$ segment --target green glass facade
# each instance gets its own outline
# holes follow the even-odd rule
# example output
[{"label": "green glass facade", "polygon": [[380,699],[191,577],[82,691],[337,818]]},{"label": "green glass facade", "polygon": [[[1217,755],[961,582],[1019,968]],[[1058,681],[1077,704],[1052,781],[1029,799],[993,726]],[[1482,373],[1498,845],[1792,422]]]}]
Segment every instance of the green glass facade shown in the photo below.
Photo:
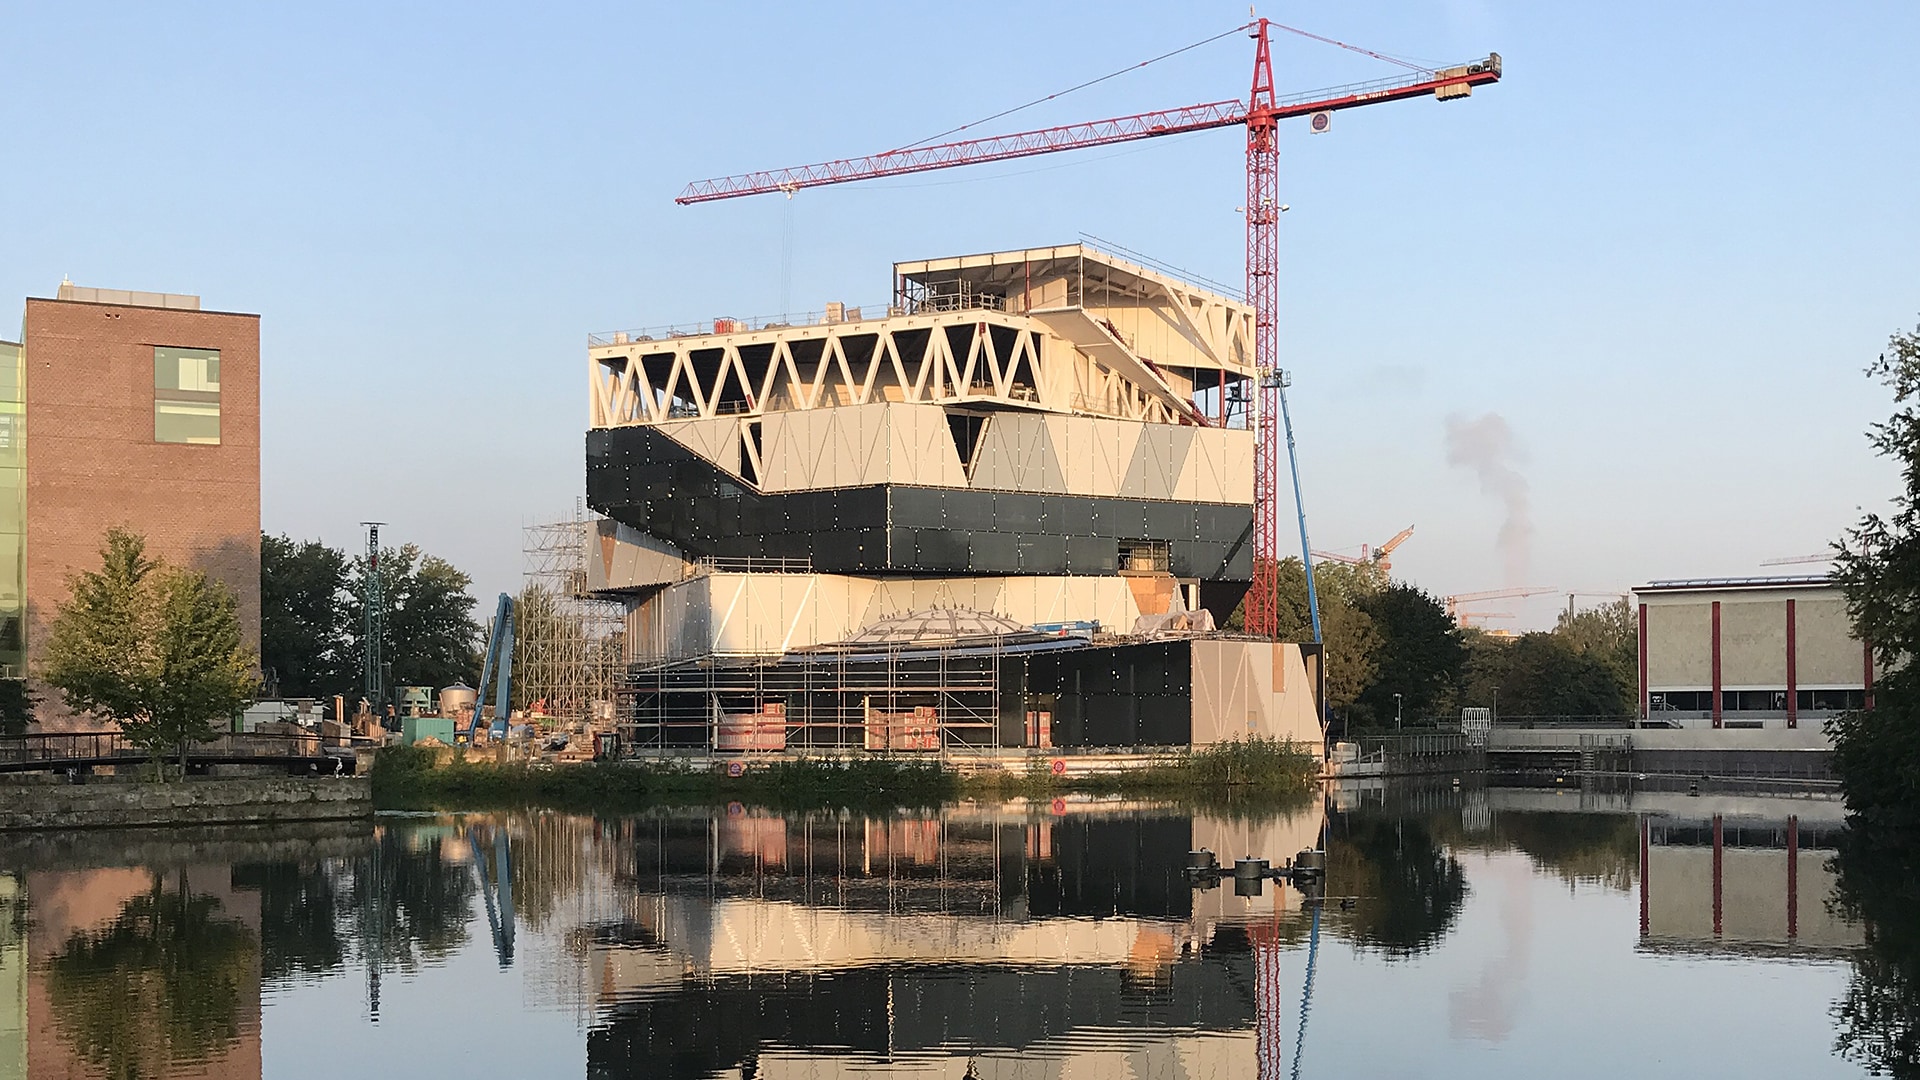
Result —
[{"label": "green glass facade", "polygon": [[25,438],[24,349],[18,344],[0,342],[0,677],[17,678],[25,676]]}]

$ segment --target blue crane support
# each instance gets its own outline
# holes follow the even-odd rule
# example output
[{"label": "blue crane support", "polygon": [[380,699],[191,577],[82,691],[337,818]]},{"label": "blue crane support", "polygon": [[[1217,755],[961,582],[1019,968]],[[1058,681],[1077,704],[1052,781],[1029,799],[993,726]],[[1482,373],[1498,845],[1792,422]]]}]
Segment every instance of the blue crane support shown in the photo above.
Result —
[{"label": "blue crane support", "polygon": [[514,606],[512,598],[503,592],[498,599],[496,612],[488,639],[487,653],[483,665],[469,738],[478,731],[489,677],[494,680],[494,719],[489,732],[493,738],[505,737],[510,709],[510,677],[514,639]]}]

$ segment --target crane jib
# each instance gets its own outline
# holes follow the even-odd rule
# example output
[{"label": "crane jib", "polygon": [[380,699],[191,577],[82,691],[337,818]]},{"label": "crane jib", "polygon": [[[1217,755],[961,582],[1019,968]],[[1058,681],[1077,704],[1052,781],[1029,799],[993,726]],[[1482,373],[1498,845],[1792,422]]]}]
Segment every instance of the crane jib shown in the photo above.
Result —
[{"label": "crane jib", "polygon": [[1399,80],[1362,84],[1301,95],[1252,111],[1246,102],[1233,100],[911,149],[778,170],[768,170],[693,182],[674,200],[682,205],[886,177],[1121,143],[1149,138],[1294,117],[1428,95],[1444,100],[1468,94],[1473,87],[1501,79],[1500,55],[1491,53],[1485,60]]}]

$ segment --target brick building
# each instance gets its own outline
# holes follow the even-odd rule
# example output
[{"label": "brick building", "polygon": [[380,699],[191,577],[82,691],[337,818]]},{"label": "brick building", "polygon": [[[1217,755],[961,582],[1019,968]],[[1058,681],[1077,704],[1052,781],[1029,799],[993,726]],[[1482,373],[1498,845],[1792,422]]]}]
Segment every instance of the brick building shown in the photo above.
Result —
[{"label": "brick building", "polygon": [[[201,310],[199,297],[63,286],[55,299],[27,299],[20,343],[0,343],[0,675],[32,675],[39,661],[48,622],[67,597],[66,575],[96,565],[106,529],[123,524],[147,537],[149,553],[171,563],[204,570],[236,593],[245,643],[258,650],[260,617],[259,316]],[[42,725],[58,726],[63,719],[57,696],[40,687]]]}]

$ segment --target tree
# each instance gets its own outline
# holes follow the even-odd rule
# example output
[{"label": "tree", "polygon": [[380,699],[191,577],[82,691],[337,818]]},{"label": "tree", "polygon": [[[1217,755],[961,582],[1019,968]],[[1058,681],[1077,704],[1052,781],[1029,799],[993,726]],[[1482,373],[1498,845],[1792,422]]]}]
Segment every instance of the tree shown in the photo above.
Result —
[{"label": "tree", "polygon": [[344,617],[348,588],[347,558],[343,552],[316,541],[295,542],[286,537],[263,534],[261,540],[262,664],[278,696],[323,698],[352,691],[357,670]]},{"label": "tree", "polygon": [[1634,610],[1624,597],[1605,605],[1559,616],[1554,632],[1579,655],[1591,658],[1605,667],[1619,685],[1626,700],[1631,704],[1638,696],[1638,628]]},{"label": "tree", "polygon": [[[469,592],[471,578],[437,556],[424,555],[418,545],[408,544],[396,549],[382,549],[379,566],[385,612],[382,658],[388,667],[386,684],[389,688],[406,685],[443,686],[459,681],[474,683],[478,681],[480,627],[471,616],[476,602]],[[364,636],[363,610],[368,568],[364,555],[351,561],[351,594],[345,612],[351,657],[361,655]]]},{"label": "tree", "polygon": [[[1351,707],[1378,672],[1379,637],[1373,621],[1361,605],[1364,599],[1379,587],[1371,568],[1324,562],[1315,566],[1315,583],[1325,650],[1327,698],[1330,710],[1343,713]],[[1312,642],[1312,624],[1300,559],[1290,557],[1281,561],[1278,568],[1277,611],[1281,640]]]},{"label": "tree", "polygon": [[1897,408],[1888,420],[1869,429],[1869,441],[1877,453],[1899,463],[1902,481],[1889,514],[1869,513],[1836,544],[1835,576],[1844,589],[1855,636],[1869,644],[1882,674],[1875,687],[1873,707],[1841,714],[1827,724],[1850,812],[1866,820],[1904,825],[1920,824],[1920,673],[1906,660],[1920,652],[1920,329],[1893,334],[1886,351],[1866,371],[1892,389]]},{"label": "tree", "polygon": [[1467,655],[1462,634],[1440,600],[1414,585],[1393,583],[1362,597],[1360,606],[1368,615],[1378,635],[1377,676],[1358,698],[1374,719],[1385,726],[1396,714],[1396,704],[1410,720],[1436,717],[1461,679]]},{"label": "tree", "polygon": [[117,723],[128,740],[157,759],[169,749],[178,748],[184,770],[188,744],[212,738],[215,724],[224,724],[246,707],[258,684],[253,653],[242,645],[234,595],[202,572],[173,567],[145,555],[145,540],[137,534],[119,527],[109,530],[101,551],[102,569],[69,575],[70,599],[51,622],[43,678],[62,692],[69,707]]}]

